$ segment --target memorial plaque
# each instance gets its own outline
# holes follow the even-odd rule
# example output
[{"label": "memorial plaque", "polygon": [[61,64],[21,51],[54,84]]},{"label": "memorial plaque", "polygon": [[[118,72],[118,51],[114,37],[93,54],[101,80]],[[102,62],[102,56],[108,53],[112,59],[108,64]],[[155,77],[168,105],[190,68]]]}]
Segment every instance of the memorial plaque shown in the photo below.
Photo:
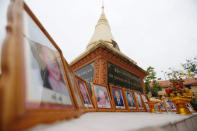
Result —
[{"label": "memorial plaque", "polygon": [[117,66],[108,62],[108,86],[111,85],[118,86],[124,88],[138,91],[143,92],[141,81],[140,77],[137,76]]}]

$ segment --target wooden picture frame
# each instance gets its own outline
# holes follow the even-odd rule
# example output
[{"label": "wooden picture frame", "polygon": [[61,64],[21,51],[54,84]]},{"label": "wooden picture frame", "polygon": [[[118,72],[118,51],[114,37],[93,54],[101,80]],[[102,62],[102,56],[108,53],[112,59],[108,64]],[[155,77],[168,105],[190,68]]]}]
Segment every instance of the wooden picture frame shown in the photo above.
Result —
[{"label": "wooden picture frame", "polygon": [[159,105],[158,104],[154,104],[155,113],[160,113],[159,109]]},{"label": "wooden picture frame", "polygon": [[188,109],[191,113],[194,113],[195,111],[193,107],[190,103],[187,103],[186,105]]},{"label": "wooden picture frame", "polygon": [[163,101],[162,101],[158,103],[158,105],[160,109],[161,112],[166,112],[166,107]]},{"label": "wooden picture frame", "polygon": [[145,108],[148,113],[150,111],[150,107],[149,106],[146,102],[148,102],[149,101],[147,97],[147,95],[143,94],[141,94],[141,98],[143,102]]},{"label": "wooden picture frame", "polygon": [[[74,117],[78,117],[80,114],[75,104],[70,87],[69,83],[67,81],[66,76],[66,72],[65,68],[67,68],[63,61],[63,56],[61,51],[55,42],[26,4],[22,1],[18,0],[12,0],[9,5],[8,12],[7,33],[2,48],[2,73],[0,81],[0,86],[1,90],[0,103],[2,105],[0,115],[2,116],[0,119],[0,130],[22,130],[40,123],[46,123],[53,122],[58,120],[69,119]],[[26,12],[33,21],[55,49],[56,49],[60,57],[60,61],[62,65],[63,79],[66,83],[70,99],[72,103],[70,106],[65,106],[61,104],[55,104],[44,102],[40,102],[39,107],[37,103],[36,106],[28,101],[27,100],[27,93],[26,93],[28,86],[27,77],[28,79],[27,72],[27,64],[26,66],[27,59],[25,59],[25,47],[27,44],[25,40],[23,32],[24,26],[24,12]],[[8,80],[10,82],[4,82]]]},{"label": "wooden picture frame", "polygon": [[[136,112],[138,111],[138,106],[134,95],[133,90],[125,89],[123,89],[123,96],[125,100],[127,110],[129,111]],[[129,97],[132,97],[133,100],[134,101],[131,100],[130,99],[129,101]],[[132,105],[133,105],[131,108],[131,106],[131,102],[130,101],[131,101],[135,104],[133,104]],[[127,95],[131,94],[130,95],[130,96]],[[134,108],[134,105],[136,106]]]},{"label": "wooden picture frame", "polygon": [[[170,99],[166,98],[163,99],[164,103],[165,107],[166,107],[166,111],[169,112],[176,112],[177,110],[176,106]],[[176,108],[174,109],[172,109],[172,108],[173,105],[173,108]],[[168,102],[169,100],[170,102],[170,103]],[[169,104],[171,103],[171,105]]]},{"label": "wooden picture frame", "polygon": [[[92,95],[93,101],[95,105],[96,111],[107,111],[105,112],[110,111],[114,111],[113,104],[112,106],[112,101],[107,87],[104,85],[93,83],[91,83],[92,93]],[[98,96],[99,94],[100,92],[100,95],[104,96],[103,98],[104,102],[103,102],[100,100],[100,102],[98,102],[98,98],[99,99],[102,99]],[[107,104],[106,102],[108,102],[109,105],[107,105],[111,107],[103,107]],[[104,90],[107,92],[101,92],[102,89],[102,91]],[[98,88],[103,88],[99,90],[98,89]],[[106,104],[105,105],[102,103],[106,103]],[[97,85],[97,90],[96,88]]]},{"label": "wooden picture frame", "polygon": [[[125,111],[123,112],[128,111],[126,107],[125,100],[123,94],[123,89],[121,87],[110,85],[110,90],[112,102],[115,110],[116,111],[118,112]],[[119,96],[119,101],[118,103],[117,98],[115,97]],[[115,96],[114,94],[115,92]],[[119,106],[118,104],[119,103]]]},{"label": "wooden picture frame", "polygon": [[[134,95],[137,102],[138,107],[138,111],[143,112],[145,111],[145,107],[143,103],[143,100],[141,96],[141,93],[137,91],[134,91]],[[140,101],[141,101],[141,102],[140,103]]]},{"label": "wooden picture frame", "polygon": [[72,69],[65,59],[64,60],[65,66],[66,64],[68,68],[66,69],[67,71],[66,70],[67,74],[69,83],[70,84],[72,88],[71,87],[73,94],[74,99],[75,97],[76,104],[80,112],[83,113],[85,112],[85,107],[82,96],[80,95],[80,91],[78,87],[77,86],[76,78],[74,73]]},{"label": "wooden picture frame", "polygon": [[[90,93],[88,86],[85,80],[76,75],[75,76],[76,80],[78,89],[79,89],[81,97],[82,97],[86,112],[87,111],[88,113],[88,111],[93,112],[91,111],[96,111],[95,106],[93,102],[93,100]],[[89,104],[91,105],[88,105]]]}]

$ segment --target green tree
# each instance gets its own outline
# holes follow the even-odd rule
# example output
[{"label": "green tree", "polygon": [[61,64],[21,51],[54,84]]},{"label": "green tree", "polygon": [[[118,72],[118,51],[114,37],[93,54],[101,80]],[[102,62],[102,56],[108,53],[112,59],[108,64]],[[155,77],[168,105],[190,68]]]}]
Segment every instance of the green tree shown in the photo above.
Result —
[{"label": "green tree", "polygon": [[197,76],[197,56],[191,59],[187,59],[186,62],[187,63],[181,64],[183,68],[182,70],[178,69],[180,70],[169,68],[169,71],[164,73],[166,74],[164,75],[167,75],[169,80],[170,81],[175,80],[188,78],[192,78]]},{"label": "green tree", "polygon": [[[161,85],[157,82],[157,80],[161,80],[161,79],[156,77],[156,72],[155,72],[153,67],[149,66],[146,71],[148,72],[148,76],[145,77],[144,82],[145,80],[145,85],[146,93],[152,92],[151,93],[153,97],[158,97],[158,91],[162,90],[161,89]],[[150,87],[150,84],[152,84],[152,87]]]}]

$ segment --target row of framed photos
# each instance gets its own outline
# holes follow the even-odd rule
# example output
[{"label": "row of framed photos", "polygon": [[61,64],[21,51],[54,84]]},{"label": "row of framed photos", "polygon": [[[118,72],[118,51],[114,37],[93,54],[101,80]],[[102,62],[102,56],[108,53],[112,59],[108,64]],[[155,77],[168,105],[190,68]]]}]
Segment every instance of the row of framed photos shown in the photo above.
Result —
[{"label": "row of framed photos", "polygon": [[[154,105],[155,112],[177,112],[177,108],[175,104],[168,98],[164,98],[160,100],[160,102]],[[186,106],[190,112],[195,112],[193,108],[190,103],[187,103]],[[148,105],[148,104],[145,103],[146,107],[147,107],[147,111],[150,112],[151,112],[151,110]]]},{"label": "row of framed photos", "polygon": [[[158,109],[161,109],[161,111],[165,112],[163,111],[168,112],[177,112],[177,108],[175,104],[169,99],[167,98],[165,98],[161,100],[161,102],[156,105],[155,106],[156,111],[158,111]],[[195,111],[190,103],[187,103],[186,106],[190,112],[195,112]]]},{"label": "row of framed photos", "polygon": [[[104,86],[97,84],[92,83],[91,85],[93,93],[92,96],[93,102],[95,106],[96,111],[138,111],[142,112],[144,111],[151,112],[151,109],[148,104],[149,100],[147,96],[144,94],[140,93],[140,92],[122,88],[120,87],[110,85],[109,88],[110,91],[108,91],[108,88]],[[176,106],[172,101],[167,98],[160,100],[160,102],[154,105],[155,111],[158,112],[177,112]],[[186,105],[190,111],[191,112],[193,112],[194,111],[191,105],[189,103]]]},{"label": "row of framed photos", "polygon": [[[110,85],[108,89],[106,86],[94,83],[91,83],[92,93],[92,95],[90,94],[89,89],[86,83],[86,81],[77,76],[76,75],[76,79],[79,91],[80,94],[83,102],[86,109],[86,111],[134,111],[138,111],[142,112],[144,111],[151,112],[151,110],[148,104],[149,101],[147,96],[146,95],[139,92],[115,86]],[[176,106],[172,101],[167,98],[166,98],[164,99],[163,99],[158,103],[154,105],[155,111],[158,112],[175,112],[177,111]],[[187,106],[191,113],[192,112],[194,111],[191,105],[188,102]]]},{"label": "row of framed photos", "polygon": [[63,55],[62,51],[30,9],[23,1],[15,0],[11,0],[7,12],[6,35],[2,44],[1,62],[2,72],[0,76],[0,130],[22,130],[24,129],[40,123],[47,123],[59,120],[68,119],[78,117],[83,113],[88,110],[92,111],[95,110],[94,105],[85,81],[77,77],[76,77]]},{"label": "row of framed photos", "polygon": [[92,94],[93,101],[95,104],[96,111],[146,111],[146,109],[144,101],[148,101],[147,97],[139,92],[121,88],[121,87],[114,86],[110,85],[109,88],[109,89],[105,86],[93,83],[91,85],[93,93]]},{"label": "row of framed photos", "polygon": [[41,123],[47,123],[59,120],[72,118],[80,116],[82,113],[90,111],[145,111],[150,109],[146,102],[148,102],[147,97],[139,92],[120,88],[110,85],[109,89],[105,86],[94,83],[93,82],[91,87],[93,91],[91,95],[86,81],[75,75],[73,71],[65,59],[61,50],[49,34],[26,4],[23,1],[13,0],[9,3],[8,14],[7,30],[5,39],[2,46],[2,73],[0,76],[0,117],[0,130],[20,130]]}]

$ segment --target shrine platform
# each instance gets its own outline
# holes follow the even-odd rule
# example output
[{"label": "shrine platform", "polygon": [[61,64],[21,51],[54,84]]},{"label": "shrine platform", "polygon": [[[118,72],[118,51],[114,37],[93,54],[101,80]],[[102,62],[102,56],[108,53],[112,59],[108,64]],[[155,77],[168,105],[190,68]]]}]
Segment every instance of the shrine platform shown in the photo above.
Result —
[{"label": "shrine platform", "polygon": [[89,112],[91,113],[86,113],[79,117],[79,118],[68,120],[61,121],[50,124],[44,124],[38,125],[28,130],[31,131],[197,131],[197,113],[193,113],[192,115],[179,115],[175,113],[153,113],[155,114],[144,112]]}]

